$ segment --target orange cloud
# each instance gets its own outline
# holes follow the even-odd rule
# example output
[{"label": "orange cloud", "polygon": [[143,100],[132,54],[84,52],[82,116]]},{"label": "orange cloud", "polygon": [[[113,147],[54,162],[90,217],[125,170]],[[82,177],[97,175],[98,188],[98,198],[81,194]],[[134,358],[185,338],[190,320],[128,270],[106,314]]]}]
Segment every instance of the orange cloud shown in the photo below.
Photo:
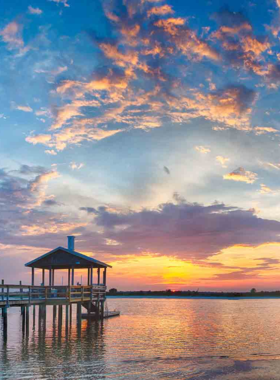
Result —
[{"label": "orange cloud", "polygon": [[56,234],[58,233],[71,231],[77,228],[82,227],[84,227],[88,224],[84,223],[57,223],[57,221],[49,221],[49,222],[43,225],[22,225],[20,230],[20,234],[23,236],[35,236],[47,234]]},{"label": "orange cloud", "polygon": [[248,52],[252,53],[256,56],[260,56],[260,55],[271,47],[270,43],[267,40],[261,41],[252,36],[245,36],[241,39],[243,50],[244,52]]},{"label": "orange cloud", "polygon": [[64,105],[56,110],[56,119],[55,123],[51,126],[51,130],[54,130],[62,127],[67,121],[71,119],[75,116],[83,116],[83,115],[80,110],[80,105],[73,102],[74,103]]},{"label": "orange cloud", "polygon": [[223,178],[227,180],[231,180],[241,182],[245,182],[249,184],[251,184],[255,182],[258,178],[258,175],[255,173],[249,171],[245,171],[245,169],[241,167],[232,172],[224,175]]},{"label": "orange cloud", "polygon": [[275,133],[280,132],[276,129],[271,127],[255,127],[254,130],[255,130],[257,135],[259,135],[267,133]]},{"label": "orange cloud", "polygon": [[[59,132],[52,135],[41,135],[27,137],[25,140],[34,144],[40,143],[51,148],[55,148],[58,152],[63,150],[68,146],[66,145],[78,144],[83,141],[98,141],[107,138],[116,134],[122,131],[121,129],[115,130],[108,130],[96,128],[89,127],[87,128],[86,126],[87,123],[92,125],[95,120],[87,119],[82,121],[85,125],[79,124],[64,129]],[[46,136],[49,138],[44,138]]]},{"label": "orange cloud", "polygon": [[171,35],[175,36],[178,32],[178,26],[181,26],[185,24],[185,19],[183,18],[170,18],[166,19],[161,19],[155,22],[154,25],[158,27],[163,28],[165,32],[170,34]]},{"label": "orange cloud", "polygon": [[153,15],[162,16],[162,15],[173,14],[174,12],[171,6],[170,6],[166,4],[161,6],[156,7],[152,7],[147,13],[149,18],[150,17]]},{"label": "orange cloud", "polygon": [[28,142],[34,145],[38,144],[39,143],[47,145],[47,143],[51,140],[51,136],[46,134],[40,134],[42,135],[28,136],[25,140]]},{"label": "orange cloud", "polygon": [[132,65],[136,66],[138,62],[138,53],[135,51],[130,50],[124,54],[118,50],[117,46],[111,44],[105,43],[101,43],[99,46],[105,55],[107,57],[115,61],[116,64],[121,67],[125,67],[131,65]]},{"label": "orange cloud", "polygon": [[47,183],[51,180],[59,177],[59,173],[56,171],[53,171],[45,173],[42,174],[37,176],[30,186],[30,191],[33,192],[37,191],[40,186]]},{"label": "orange cloud", "polygon": [[173,121],[177,122],[181,122],[192,118],[203,117],[214,122],[222,123],[229,128],[235,128],[241,130],[247,131],[251,130],[250,121],[250,115],[252,111],[251,105],[256,101],[256,93],[252,90],[250,90],[243,86],[228,86],[228,87],[205,95],[202,93],[197,91],[193,91],[192,97],[185,97],[181,96],[176,100],[169,98],[166,100],[173,109],[170,111],[170,115]]}]

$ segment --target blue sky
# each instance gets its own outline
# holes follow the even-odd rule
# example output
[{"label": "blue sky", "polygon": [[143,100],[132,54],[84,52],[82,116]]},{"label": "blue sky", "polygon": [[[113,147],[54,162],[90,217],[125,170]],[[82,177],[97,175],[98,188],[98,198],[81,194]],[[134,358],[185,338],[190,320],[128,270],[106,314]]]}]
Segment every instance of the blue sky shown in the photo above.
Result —
[{"label": "blue sky", "polygon": [[[77,249],[113,264],[112,285],[127,288],[163,288],[170,285],[180,288],[246,289],[255,283],[264,288],[277,288],[280,269],[276,248],[280,246],[279,113],[280,55],[280,4],[278,0],[256,1],[199,1],[194,2],[150,0],[83,1],[65,0],[1,1],[0,36],[1,71],[0,76],[0,200],[2,207],[0,233],[0,253],[1,267],[11,281],[10,264],[15,256],[21,278],[27,278],[23,263],[57,245],[64,245],[66,235],[77,235]],[[172,266],[180,268],[178,273],[169,273]],[[161,270],[151,269],[159,262]],[[136,282],[132,284],[128,268]],[[144,268],[150,265],[149,276]]]}]

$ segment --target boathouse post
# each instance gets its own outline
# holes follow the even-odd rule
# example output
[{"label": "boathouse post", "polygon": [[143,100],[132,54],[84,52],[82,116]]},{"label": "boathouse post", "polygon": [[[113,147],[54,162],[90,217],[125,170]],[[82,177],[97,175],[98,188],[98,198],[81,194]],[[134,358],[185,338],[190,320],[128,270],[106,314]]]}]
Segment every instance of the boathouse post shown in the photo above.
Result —
[{"label": "boathouse post", "polygon": [[[22,286],[21,288],[22,284],[22,281],[19,281],[20,289],[20,293],[24,292],[23,291]],[[20,299],[22,300],[23,299],[21,295]]]},{"label": "boathouse post", "polygon": [[106,286],[106,268],[104,268],[103,273],[103,285]]},{"label": "boathouse post", "polygon": [[71,286],[71,270],[72,269],[68,268],[68,286]]},{"label": "boathouse post", "polygon": [[100,269],[99,267],[97,271],[98,279],[98,286],[100,283]]},{"label": "boathouse post", "polygon": [[94,284],[93,283],[93,266],[91,266],[90,270],[91,274],[90,272],[90,279],[91,277],[90,281],[90,285]]},{"label": "boathouse post", "polygon": [[32,267],[31,281],[31,285],[34,286],[34,267]]},{"label": "boathouse post", "polygon": [[46,285],[45,284],[45,269],[42,269],[42,286]]},{"label": "boathouse post", "polygon": [[51,288],[52,284],[52,268],[50,265],[49,272],[49,285]]},{"label": "boathouse post", "polygon": [[74,265],[72,268],[72,280],[71,283],[72,281],[72,286],[74,286]]}]

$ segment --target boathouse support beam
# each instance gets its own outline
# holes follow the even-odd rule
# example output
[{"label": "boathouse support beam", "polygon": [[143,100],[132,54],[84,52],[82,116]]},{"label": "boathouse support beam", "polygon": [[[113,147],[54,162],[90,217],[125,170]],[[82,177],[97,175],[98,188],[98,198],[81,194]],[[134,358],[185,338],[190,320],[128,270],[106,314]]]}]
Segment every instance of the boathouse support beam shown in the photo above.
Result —
[{"label": "boathouse support beam", "polygon": [[68,286],[71,286],[71,270],[72,269],[68,268]]},{"label": "boathouse support beam", "polygon": [[49,286],[52,286],[52,269],[50,266],[49,271]]},{"label": "boathouse support beam", "polygon": [[34,267],[32,267],[31,278],[31,285],[34,286]]},{"label": "boathouse support beam", "polygon": [[98,286],[100,283],[100,268],[98,268],[97,272],[98,282]]},{"label": "boathouse support beam", "polygon": [[74,286],[74,267],[72,267],[72,278],[71,285]]},{"label": "boathouse support beam", "polygon": [[103,275],[103,285],[106,286],[106,268],[104,268]]},{"label": "boathouse support beam", "polygon": [[42,269],[42,284],[44,287],[45,283],[45,269]]}]

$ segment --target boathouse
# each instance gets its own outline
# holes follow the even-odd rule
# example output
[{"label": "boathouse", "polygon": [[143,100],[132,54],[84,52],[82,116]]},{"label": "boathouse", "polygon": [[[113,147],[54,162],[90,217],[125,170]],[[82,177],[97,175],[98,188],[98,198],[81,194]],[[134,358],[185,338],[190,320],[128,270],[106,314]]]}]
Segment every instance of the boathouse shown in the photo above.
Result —
[{"label": "boathouse", "polygon": [[[68,270],[68,286],[74,286],[75,270],[79,270],[79,272],[83,269],[87,270],[87,285],[93,285],[94,281],[96,285],[102,285],[106,287],[106,276],[107,268],[112,266],[75,251],[75,236],[68,236],[68,249],[60,246],[45,254],[25,264],[25,266],[31,268],[31,285],[34,286],[34,273],[35,269],[42,269],[42,286],[44,286],[46,281],[45,274],[47,270],[49,274],[48,279],[48,286],[55,286],[55,270]],[[96,270],[96,276],[93,277],[93,271]]]}]

